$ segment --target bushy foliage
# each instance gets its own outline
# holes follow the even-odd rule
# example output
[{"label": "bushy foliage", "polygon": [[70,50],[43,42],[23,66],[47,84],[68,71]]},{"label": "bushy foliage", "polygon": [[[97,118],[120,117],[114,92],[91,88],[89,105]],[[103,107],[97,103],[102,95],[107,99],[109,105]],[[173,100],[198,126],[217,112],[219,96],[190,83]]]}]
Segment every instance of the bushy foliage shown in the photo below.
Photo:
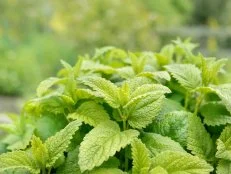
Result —
[{"label": "bushy foliage", "polygon": [[230,144],[231,132],[231,84],[222,84],[218,78],[225,73],[223,67],[226,63],[226,59],[207,58],[192,52],[196,45],[188,41],[177,40],[166,46],[159,53],[147,52],[129,52],[113,47],[105,47],[97,50],[93,56],[86,55],[78,58],[78,62],[73,66],[64,61],[60,61],[64,68],[60,70],[56,77],[51,77],[41,82],[37,89],[37,96],[25,103],[21,116],[9,115],[12,120],[12,124],[1,124],[0,128],[7,132],[6,136],[1,140],[1,152],[6,151],[0,157],[0,169],[1,173],[27,172],[32,173],[88,173],[92,174],[103,173],[120,174],[124,173],[143,174],[174,174],[178,173],[197,174],[208,174],[213,171],[219,174],[229,173],[231,164]]}]

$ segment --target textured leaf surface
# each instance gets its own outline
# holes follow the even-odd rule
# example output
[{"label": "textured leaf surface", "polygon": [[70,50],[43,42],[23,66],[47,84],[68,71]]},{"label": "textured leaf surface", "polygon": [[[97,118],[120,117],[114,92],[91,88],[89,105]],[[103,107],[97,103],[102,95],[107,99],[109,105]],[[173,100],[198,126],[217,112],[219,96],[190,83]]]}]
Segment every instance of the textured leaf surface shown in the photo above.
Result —
[{"label": "textured leaf surface", "polygon": [[206,130],[199,117],[192,115],[189,118],[188,136],[187,141],[187,148],[192,151],[192,153],[203,159],[210,161],[212,161],[214,157],[215,149],[214,144],[209,134]]},{"label": "textured leaf surface", "polygon": [[146,146],[150,151],[153,156],[155,156],[164,151],[176,151],[185,152],[185,151],[178,142],[176,142],[170,138],[168,137],[163,136],[158,134],[152,133],[145,133],[143,137],[142,136],[142,141],[144,142]]},{"label": "textured leaf surface", "polygon": [[48,89],[60,81],[60,79],[55,77],[51,77],[45,80],[40,83],[37,89],[37,95],[38,97],[42,97],[43,95],[47,93]]},{"label": "textured leaf surface", "polygon": [[147,174],[149,170],[151,163],[151,161],[148,150],[144,144],[138,139],[132,142],[132,157],[133,161],[132,174]]},{"label": "textured leaf surface", "polygon": [[216,157],[219,158],[225,159],[227,160],[231,160],[231,127],[230,125],[226,127],[222,132],[218,140],[217,141],[217,148]]},{"label": "textured leaf surface", "polygon": [[84,60],[86,61],[83,61],[81,70],[85,71],[96,72],[101,72],[107,74],[111,74],[115,72],[115,69],[109,66],[101,64],[100,63],[88,60]]},{"label": "textured leaf surface", "polygon": [[[157,119],[156,119],[152,125],[151,130],[152,131],[161,135],[170,137],[173,140],[180,143],[182,146],[186,146],[187,144],[187,136],[188,122],[188,118],[191,114],[191,113],[184,111],[175,111],[168,113]],[[169,111],[171,111],[170,108]]]},{"label": "textured leaf surface", "polygon": [[216,58],[202,58],[202,66],[201,64],[202,76],[203,82],[206,86],[207,85],[211,82],[214,82],[216,80],[217,76],[218,73],[225,64],[227,60],[226,59],[222,59],[216,60]]},{"label": "textured leaf surface", "polygon": [[110,81],[100,77],[88,77],[81,79],[82,83],[90,87],[95,91],[98,93],[97,96],[99,95],[100,96],[105,99],[105,100],[110,106],[114,108],[118,108],[120,105],[120,101],[118,97],[119,95],[119,91],[117,86],[116,86],[111,82]]},{"label": "textured leaf surface", "polygon": [[229,113],[224,105],[218,102],[211,102],[204,105],[200,108],[200,112],[204,118],[204,123],[208,125],[214,126],[227,124],[228,122],[230,125],[231,121],[231,118],[230,113]]},{"label": "textured leaf surface", "polygon": [[149,172],[149,174],[168,174],[168,172],[163,168],[159,166],[156,167]]},{"label": "textured leaf surface", "polygon": [[166,71],[157,71],[155,72],[143,72],[138,75],[141,76],[142,76],[157,80],[158,81],[164,80],[169,81],[170,81],[171,78],[168,72]]},{"label": "textured leaf surface", "polygon": [[218,163],[217,169],[216,173],[219,174],[230,174],[231,172],[231,162],[227,160],[220,160]]},{"label": "textured leaf surface", "polygon": [[173,65],[169,65],[165,66],[166,68],[179,83],[185,88],[189,90],[191,90],[196,88],[199,86],[201,86],[202,82],[201,73],[199,69],[194,65],[190,64],[171,64]]},{"label": "textured leaf surface", "polygon": [[0,156],[0,172],[2,172],[6,170],[13,169],[25,169],[29,171],[34,174],[38,174],[39,173],[39,169],[36,164],[34,160],[27,152],[23,151],[15,151],[11,152],[5,153],[1,155]]},{"label": "textured leaf surface", "polygon": [[78,109],[75,112],[68,115],[68,118],[80,120],[92,126],[95,126],[99,124],[99,123],[110,119],[108,113],[104,110],[103,106],[100,105],[93,101],[89,101],[80,105]]},{"label": "textured leaf surface", "polygon": [[33,157],[34,157],[36,161],[40,166],[40,168],[44,168],[46,166],[46,162],[48,159],[48,152],[47,148],[38,137],[34,136],[33,136],[31,141],[31,145]]},{"label": "textured leaf surface", "polygon": [[161,153],[154,158],[152,166],[155,167],[159,166],[165,169],[168,173],[169,174],[209,174],[213,169],[210,165],[203,160],[195,156],[182,152],[179,152],[168,151]]},{"label": "textured leaf surface", "polygon": [[215,89],[215,90],[217,94],[221,99],[222,103],[226,106],[227,110],[231,113],[231,84],[224,84],[222,85],[212,87]]},{"label": "textured leaf surface", "polygon": [[95,167],[99,166],[111,156],[112,156],[118,151],[126,146],[131,143],[131,141],[139,135],[138,131],[134,130],[128,130],[121,132],[119,127],[115,122],[111,121],[107,121],[100,124],[92,130],[85,136],[83,141],[80,146],[79,160],[79,164],[82,172],[87,170],[91,170]]},{"label": "textured leaf surface", "polygon": [[127,174],[119,169],[115,168],[99,168],[97,169],[96,169],[92,171],[89,172],[89,174]]},{"label": "textured leaf surface", "polygon": [[79,129],[79,127],[81,124],[82,123],[77,120],[70,123],[63,129],[57,133],[53,136],[49,138],[45,141],[45,146],[47,147],[49,156],[49,160],[47,163],[47,167],[48,167],[52,166],[55,162],[63,153],[67,148],[70,143],[70,141],[75,132]]}]

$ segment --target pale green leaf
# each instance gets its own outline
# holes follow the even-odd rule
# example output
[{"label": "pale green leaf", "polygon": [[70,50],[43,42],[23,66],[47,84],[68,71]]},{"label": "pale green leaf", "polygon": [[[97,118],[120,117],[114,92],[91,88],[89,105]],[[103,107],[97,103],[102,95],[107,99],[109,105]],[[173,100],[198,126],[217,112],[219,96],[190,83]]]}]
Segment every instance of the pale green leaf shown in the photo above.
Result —
[{"label": "pale green leaf", "polygon": [[46,163],[47,167],[48,167],[52,166],[55,162],[63,153],[68,147],[68,146],[70,143],[70,141],[75,132],[79,129],[79,127],[81,124],[81,122],[77,120],[70,123],[63,129],[55,134],[55,135],[49,138],[45,141],[45,146],[47,147],[48,153],[49,154],[48,157],[49,158],[47,164]]},{"label": "pale green leaf", "polygon": [[149,174],[168,174],[168,172],[163,168],[159,166],[156,167],[149,172]]},{"label": "pale green leaf", "polygon": [[205,58],[201,57],[202,61],[201,67],[203,83],[207,86],[210,83],[212,83],[217,80],[217,76],[222,67],[226,64],[227,60],[228,59],[222,59],[216,60],[216,58]]},{"label": "pale green leaf", "polygon": [[216,173],[219,174],[230,174],[231,172],[231,161],[225,160],[219,160]]},{"label": "pale green leaf", "polygon": [[151,79],[144,77],[135,77],[126,81],[128,83],[130,90],[131,93],[137,89],[137,87],[139,87],[145,84],[153,84],[153,81]]},{"label": "pale green leaf", "polygon": [[122,68],[117,68],[116,71],[119,76],[125,79],[129,79],[135,77],[135,74],[132,68],[133,67],[120,67]]},{"label": "pale green leaf", "polygon": [[185,151],[178,142],[176,142],[170,138],[168,137],[163,136],[159,134],[151,133],[144,133],[143,137],[142,135],[142,140],[145,144],[147,148],[148,148],[152,155],[153,156],[155,156],[164,151],[176,151],[185,152]]},{"label": "pale green leaf", "polygon": [[104,110],[103,106],[100,105],[93,101],[87,101],[89,102],[85,102],[79,106],[77,110],[75,112],[68,115],[68,118],[80,120],[92,126],[95,126],[102,122],[110,119],[108,113]]},{"label": "pale green leaf", "polygon": [[221,99],[222,103],[226,106],[227,110],[231,113],[231,84],[224,84],[217,86],[213,86],[213,89],[215,89],[216,93]]},{"label": "pale green leaf", "polygon": [[195,65],[189,64],[171,64],[173,65],[169,65],[165,66],[166,68],[172,75],[182,86],[188,90],[192,90],[202,85],[201,72]]},{"label": "pale green leaf", "polygon": [[39,137],[33,136],[31,142],[31,147],[33,156],[38,164],[39,164],[40,168],[44,168],[46,166],[46,162],[48,159],[48,152],[47,148],[40,139]]},{"label": "pale green leaf", "polygon": [[[151,126],[151,131],[162,135],[170,137],[173,140],[180,143],[182,146],[186,146],[187,144],[187,136],[188,122],[188,118],[191,113],[184,111],[174,111],[163,115],[162,117],[158,117]],[[170,108],[169,111],[171,111]]]},{"label": "pale green leaf", "polygon": [[82,172],[87,170],[91,170],[95,167],[100,166],[104,161],[108,160],[110,156],[112,156],[118,151],[126,146],[131,143],[131,141],[139,135],[139,132],[135,130],[128,130],[121,132],[119,127],[115,122],[111,121],[107,121],[100,124],[92,130],[85,136],[83,141],[80,146],[79,160],[79,164]]},{"label": "pale green leaf", "polygon": [[92,171],[89,172],[89,174],[126,174],[126,173],[119,169],[115,168],[99,168],[97,169],[96,169]]},{"label": "pale green leaf", "polygon": [[151,161],[148,150],[144,144],[138,139],[137,139],[133,141],[131,147],[132,145],[131,151],[132,149],[132,157],[133,161],[132,174],[147,174],[149,170],[151,163]]},{"label": "pale green leaf", "polygon": [[48,89],[59,82],[61,79],[55,77],[51,77],[41,82],[37,88],[37,95],[38,97],[42,97],[43,95],[47,93]]},{"label": "pale green leaf", "polygon": [[105,79],[100,77],[84,77],[86,78],[82,78],[81,81],[83,84],[88,86],[97,93],[97,97],[100,96],[112,107],[114,108],[118,108],[120,105],[120,101],[118,97],[119,95],[119,91],[118,87],[108,80]]},{"label": "pale green leaf", "polygon": [[231,160],[231,126],[229,125],[230,126],[226,126],[224,130],[222,132],[219,138],[218,140],[217,138],[217,149],[216,156],[217,158],[221,158],[227,160]]},{"label": "pale green leaf", "polygon": [[166,151],[161,153],[154,158],[153,159],[152,168],[157,167],[159,166],[165,169],[168,173],[169,174],[208,174],[213,171],[213,167],[211,166],[202,159],[198,158],[197,156],[193,156],[187,153],[183,152]]},{"label": "pale green leaf", "polygon": [[38,174],[40,170],[36,164],[35,160],[31,157],[31,155],[24,151],[15,151],[6,153],[0,155],[0,172],[2,172],[6,170],[15,169],[25,169],[29,171],[34,174]]},{"label": "pale green leaf", "polygon": [[100,63],[89,60],[84,60],[86,61],[83,61],[81,70],[83,71],[98,72],[107,74],[111,74],[115,72],[115,69],[109,66],[101,64]]},{"label": "pale green leaf", "polygon": [[201,114],[204,118],[204,123],[208,125],[215,126],[220,125],[224,125],[228,123],[230,124],[231,122],[231,118],[230,114],[227,110],[225,106],[219,102],[210,102],[205,104],[200,108],[200,112]]},{"label": "pale green leaf", "polygon": [[140,129],[145,127],[152,122],[159,113],[160,113],[162,104],[163,103],[164,95],[161,93],[157,93],[153,92],[155,93],[151,93],[148,95],[145,94],[143,97],[140,97],[136,100],[130,104],[126,106],[127,112],[128,110],[128,122],[131,127]]},{"label": "pale green leaf", "polygon": [[215,146],[211,138],[209,133],[206,130],[204,126],[201,122],[200,118],[194,115],[191,115],[189,118],[188,134],[187,141],[187,148],[192,151],[192,154],[196,155],[199,157],[208,161],[212,161],[214,160],[215,152]]},{"label": "pale green leaf", "polygon": [[170,80],[171,78],[168,72],[166,71],[157,71],[155,72],[143,72],[139,74],[138,75],[138,76],[142,76],[150,78],[158,81],[161,82],[161,80],[171,81]]}]

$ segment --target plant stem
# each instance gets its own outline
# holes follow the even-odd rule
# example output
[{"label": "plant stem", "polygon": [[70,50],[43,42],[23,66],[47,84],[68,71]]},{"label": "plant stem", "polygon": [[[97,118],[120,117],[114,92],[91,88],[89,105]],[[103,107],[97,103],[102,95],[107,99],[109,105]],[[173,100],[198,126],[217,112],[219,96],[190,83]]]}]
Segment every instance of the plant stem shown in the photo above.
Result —
[{"label": "plant stem", "polygon": [[44,168],[42,168],[42,174],[46,174],[46,169]]},{"label": "plant stem", "polygon": [[[125,166],[125,171],[128,171],[128,150],[126,146],[125,148],[125,164],[124,162]],[[123,130],[125,131],[127,129],[127,125],[125,119],[123,122]]]},{"label": "plant stem", "polygon": [[48,169],[48,174],[52,173],[51,172],[51,168]]},{"label": "plant stem", "polygon": [[188,90],[186,93],[184,105],[184,107],[187,111],[189,99],[190,92]]},{"label": "plant stem", "polygon": [[202,93],[197,99],[196,105],[195,106],[194,115],[197,115],[199,108],[204,97],[204,96]]}]

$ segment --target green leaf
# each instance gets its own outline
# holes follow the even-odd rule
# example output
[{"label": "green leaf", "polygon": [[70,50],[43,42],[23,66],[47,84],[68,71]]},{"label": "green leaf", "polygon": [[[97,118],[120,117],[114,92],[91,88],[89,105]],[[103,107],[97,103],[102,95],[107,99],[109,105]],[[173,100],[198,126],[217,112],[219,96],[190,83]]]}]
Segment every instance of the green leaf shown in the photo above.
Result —
[{"label": "green leaf", "polygon": [[6,153],[0,155],[0,172],[2,172],[6,170],[15,169],[25,169],[29,171],[34,174],[38,174],[40,170],[39,169],[34,160],[27,152],[23,151],[15,151]]},{"label": "green leaf", "polygon": [[114,108],[118,108],[120,105],[120,101],[118,97],[119,95],[119,90],[117,86],[116,86],[111,82],[110,81],[100,77],[84,77],[86,78],[82,78],[81,81],[83,84],[88,86],[93,89],[96,93],[97,98],[99,96],[103,98],[110,106]]},{"label": "green leaf", "polygon": [[57,114],[65,113],[65,110],[67,110],[71,108],[75,103],[73,99],[70,97],[66,95],[64,95],[58,92],[54,92],[45,96],[33,99],[27,102],[24,107],[24,112],[26,112],[32,115],[36,115],[41,116],[39,115],[43,112],[47,112]]},{"label": "green leaf", "polygon": [[40,117],[40,118],[36,120],[35,127],[35,135],[39,137],[44,141],[48,138],[52,136],[57,132],[64,128],[68,123],[68,122],[65,116],[61,114],[56,115],[50,114],[45,114]]},{"label": "green leaf", "polygon": [[168,174],[168,172],[163,168],[159,166],[156,167],[149,172],[149,174]]},{"label": "green leaf", "polygon": [[151,161],[148,150],[144,144],[138,139],[137,139],[133,141],[131,145],[132,146],[131,151],[132,149],[132,157],[133,161],[132,174],[147,174],[149,170],[151,163]]},{"label": "green leaf", "polygon": [[184,88],[188,90],[192,90],[202,85],[201,72],[195,65],[189,64],[171,64],[173,65],[168,65],[164,67],[172,74],[172,75]]},{"label": "green leaf", "polygon": [[57,169],[57,174],[76,174],[81,173],[78,163],[78,157],[79,151],[79,147],[78,147],[72,151],[68,152],[68,155],[66,159],[64,164]]},{"label": "green leaf", "polygon": [[217,158],[221,158],[227,160],[231,160],[231,126],[229,125],[230,126],[226,126],[224,130],[222,132],[219,138],[218,140],[217,138],[217,149],[216,156]]},{"label": "green leaf", "polygon": [[99,168],[97,169],[96,169],[92,171],[89,172],[89,174],[126,174],[126,173],[119,169],[115,168]]},{"label": "green leaf", "polygon": [[[28,124],[25,123],[25,127],[24,129],[26,130],[19,130],[23,132],[16,132],[16,134],[9,134],[7,138],[6,136],[6,139],[2,140],[6,143],[9,144],[7,147],[8,150],[18,150],[25,149],[29,144],[32,136],[34,132],[34,127],[32,125]],[[10,140],[9,142],[7,141]]]},{"label": "green leaf", "polygon": [[226,106],[227,110],[231,113],[231,84],[224,84],[217,86],[213,86],[213,89],[215,89],[216,93],[221,99],[222,103]]},{"label": "green leaf", "polygon": [[119,127],[115,122],[111,121],[107,121],[100,124],[93,129],[85,136],[83,141],[80,146],[79,161],[79,165],[82,172],[86,171],[87,170],[91,170],[95,167],[99,166],[111,156],[112,156],[118,151],[126,146],[131,143],[133,139],[137,137],[139,134],[139,132],[135,130],[128,130],[121,132]]},{"label": "green leaf", "polygon": [[133,69],[133,71],[137,74],[141,73],[143,71],[146,61],[145,56],[141,56],[139,57],[135,54],[131,52],[129,52],[129,56],[131,59],[131,65]]},{"label": "green leaf", "polygon": [[125,79],[130,79],[136,76],[135,75],[135,74],[132,68],[133,67],[120,67],[122,68],[117,68],[116,71],[119,76]]},{"label": "green leaf", "polygon": [[131,93],[130,100],[136,100],[136,98],[139,98],[146,94],[152,93],[155,92],[153,93],[158,93],[162,94],[171,93],[171,91],[168,87],[158,84],[146,84],[142,85],[138,87],[137,88],[134,92]]},{"label": "green leaf", "polygon": [[104,167],[102,168],[119,168],[120,164],[120,160],[115,157],[110,157],[108,160],[103,163],[100,167],[100,168]]},{"label": "green leaf", "polygon": [[153,81],[151,79],[144,77],[135,77],[126,81],[127,82],[130,89],[130,91],[131,93],[135,91],[137,88],[137,87],[141,86],[145,84],[153,84]]},{"label": "green leaf", "polygon": [[46,165],[47,167],[51,167],[55,162],[63,153],[68,147],[68,146],[70,143],[70,141],[75,132],[78,130],[81,124],[82,123],[77,120],[70,123],[63,129],[55,134],[54,136],[48,138],[45,142],[45,146],[46,146],[48,151],[49,157],[48,161]]},{"label": "green leaf", "polygon": [[211,166],[205,161],[201,159],[196,156],[193,156],[189,154],[183,152],[165,151],[156,156],[153,160],[152,167],[157,167],[159,166],[165,169],[168,173],[169,174],[208,174],[213,171],[213,167]]},{"label": "green leaf", "polygon": [[68,115],[68,118],[80,120],[90,125],[95,127],[96,126],[100,123],[102,122],[110,119],[108,113],[104,110],[103,106],[100,105],[93,101],[87,101],[89,102],[85,102],[79,106],[77,110],[75,112]]},{"label": "green leaf", "polygon": [[216,173],[219,174],[230,174],[231,172],[231,162],[226,160],[219,160]]},{"label": "green leaf", "polygon": [[38,137],[34,136],[33,135],[31,142],[31,147],[33,156],[38,164],[39,164],[40,168],[45,168],[46,164],[46,162],[48,159],[48,150],[47,148]]},{"label": "green leaf", "polygon": [[98,72],[106,74],[111,74],[115,72],[115,69],[109,66],[101,64],[100,63],[88,60],[84,60],[86,61],[83,61],[81,70],[83,71]]},{"label": "green leaf", "polygon": [[143,97],[140,97],[130,104],[125,106],[127,107],[123,109],[126,109],[128,112],[128,122],[131,127],[140,129],[145,127],[152,122],[159,113],[160,113],[162,104],[163,103],[164,95],[161,93],[151,93],[148,95],[145,94]]},{"label": "green leaf", "polygon": [[215,146],[211,138],[209,133],[206,130],[204,126],[201,122],[200,118],[194,115],[191,115],[189,118],[188,134],[187,143],[187,148],[192,151],[192,154],[196,155],[199,157],[208,161],[212,161],[214,160],[215,150]]},{"label": "green leaf", "polygon": [[230,124],[231,122],[231,118],[230,114],[227,110],[225,106],[219,102],[210,102],[205,104],[200,108],[200,112],[201,114],[204,118],[204,123],[208,125],[215,126],[220,125],[224,125],[228,123]]},{"label": "green leaf", "polygon": [[202,76],[203,82],[206,87],[209,83],[212,83],[217,80],[217,77],[218,73],[225,64],[226,64],[227,60],[228,59],[222,59],[216,60],[216,58],[203,58],[201,55],[202,65],[201,63]]},{"label": "green leaf", "polygon": [[164,151],[176,151],[185,152],[185,151],[178,142],[176,142],[170,138],[168,137],[163,136],[158,134],[152,133],[144,133],[143,138],[142,136],[142,141],[144,142],[146,146],[149,150],[151,152],[152,156],[155,156]]},{"label": "green leaf", "polygon": [[191,113],[184,111],[174,111],[166,114],[159,118],[159,117],[157,118],[151,126],[151,131],[152,131],[161,135],[170,137],[173,140],[180,143],[182,146],[186,146],[187,144],[187,136],[188,122],[188,118],[191,114]]},{"label": "green leaf", "polygon": [[55,77],[51,77],[41,82],[37,88],[37,95],[38,97],[42,97],[43,95],[47,93],[48,89],[59,82],[61,79]]},{"label": "green leaf", "polygon": [[171,91],[166,87],[162,85],[158,84],[144,84],[142,85],[132,92],[129,98],[129,102],[125,105],[123,107],[127,112],[127,116],[129,125],[134,128],[143,128],[145,127],[152,122],[155,117],[159,114],[163,101],[165,92],[166,93],[170,93]]},{"label": "green leaf", "polygon": [[142,76],[150,78],[158,81],[161,82],[161,80],[171,81],[170,80],[171,78],[168,72],[166,71],[157,71],[155,72],[143,72],[139,74],[138,75],[138,76]]}]

